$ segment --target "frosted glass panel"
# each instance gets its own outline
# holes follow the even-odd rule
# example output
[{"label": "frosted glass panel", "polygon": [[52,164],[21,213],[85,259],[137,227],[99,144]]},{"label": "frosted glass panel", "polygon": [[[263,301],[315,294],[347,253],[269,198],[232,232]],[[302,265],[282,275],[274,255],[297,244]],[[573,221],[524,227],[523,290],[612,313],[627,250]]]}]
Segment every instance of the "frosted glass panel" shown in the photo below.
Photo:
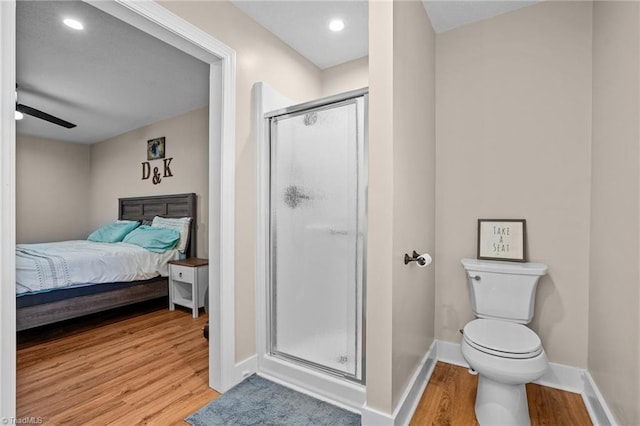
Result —
[{"label": "frosted glass panel", "polygon": [[361,379],[362,257],[363,244],[361,228],[362,204],[364,200],[360,200],[363,135],[363,101],[354,99],[333,106],[275,118],[271,123],[271,353],[305,362],[357,380]]}]

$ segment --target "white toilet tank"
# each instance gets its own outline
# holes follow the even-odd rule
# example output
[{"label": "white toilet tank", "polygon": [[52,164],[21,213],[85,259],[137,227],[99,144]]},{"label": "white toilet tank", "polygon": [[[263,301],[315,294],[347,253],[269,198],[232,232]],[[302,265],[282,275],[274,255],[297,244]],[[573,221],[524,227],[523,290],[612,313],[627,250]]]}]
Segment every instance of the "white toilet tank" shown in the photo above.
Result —
[{"label": "white toilet tank", "polygon": [[461,263],[466,271],[473,313],[479,318],[492,318],[526,324],[530,323],[534,315],[535,295],[536,288],[540,277],[546,274],[547,266],[540,263],[520,263],[500,261],[494,261],[471,259],[462,259]]}]

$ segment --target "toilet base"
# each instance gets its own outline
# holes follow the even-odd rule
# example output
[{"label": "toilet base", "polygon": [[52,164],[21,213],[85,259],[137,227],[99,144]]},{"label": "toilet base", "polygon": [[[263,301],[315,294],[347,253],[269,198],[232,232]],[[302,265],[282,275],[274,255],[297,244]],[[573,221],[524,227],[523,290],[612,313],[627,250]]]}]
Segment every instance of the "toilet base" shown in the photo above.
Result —
[{"label": "toilet base", "polygon": [[481,426],[504,425],[530,426],[530,421],[527,400],[525,384],[511,385],[497,382],[479,374],[477,391],[475,403],[475,411],[477,420]]}]

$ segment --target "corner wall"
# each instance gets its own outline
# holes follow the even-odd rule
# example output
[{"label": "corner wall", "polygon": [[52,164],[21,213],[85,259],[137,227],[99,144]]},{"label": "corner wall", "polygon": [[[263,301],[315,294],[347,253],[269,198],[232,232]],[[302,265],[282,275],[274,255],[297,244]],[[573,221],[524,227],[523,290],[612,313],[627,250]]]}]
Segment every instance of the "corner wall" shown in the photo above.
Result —
[{"label": "corner wall", "polygon": [[433,253],[435,240],[435,36],[421,2],[417,1],[369,2],[369,81],[369,217],[367,275],[367,407],[388,415],[394,414],[405,391],[412,385],[411,380],[434,339],[434,266],[423,269],[413,264],[404,266],[403,255],[414,250]]},{"label": "corner wall", "polygon": [[366,344],[367,362],[366,380],[367,386],[366,403],[369,408],[388,414],[393,413],[392,392],[392,297],[393,221],[393,98],[393,2],[389,1],[369,2],[369,93],[368,164],[368,221],[367,244],[366,283],[367,300],[366,313]]},{"label": "corner wall", "polygon": [[620,425],[640,424],[640,231],[640,77],[640,4],[636,2],[598,2],[594,3],[592,182],[591,195],[591,235],[588,370]]},{"label": "corner wall", "polygon": [[330,96],[353,90],[363,88],[369,86],[369,71],[368,56],[322,70],[322,97]]},{"label": "corner wall", "polygon": [[16,243],[33,243],[81,239],[85,239],[91,231],[89,216],[90,172],[90,146],[28,136],[17,136],[16,141]]},{"label": "corner wall", "polygon": [[393,26],[393,126],[394,131],[393,148],[393,250],[392,257],[393,279],[392,362],[393,366],[392,387],[392,404],[396,407],[420,363],[434,340],[435,274],[437,262],[425,268],[418,268],[416,263],[404,265],[404,254],[413,252],[434,254],[436,229],[435,218],[436,165],[435,98],[435,59],[436,37],[421,1],[394,1]]},{"label": "corner wall", "polygon": [[438,35],[436,63],[436,170],[436,339],[458,343],[460,328],[473,318],[465,275],[460,263],[462,257],[476,258],[477,218],[523,218],[527,220],[527,247],[530,260],[547,264],[550,272],[539,283],[532,327],[540,336],[550,361],[581,368],[587,368],[589,304],[589,225],[591,165],[592,7],[591,2],[544,2]]}]

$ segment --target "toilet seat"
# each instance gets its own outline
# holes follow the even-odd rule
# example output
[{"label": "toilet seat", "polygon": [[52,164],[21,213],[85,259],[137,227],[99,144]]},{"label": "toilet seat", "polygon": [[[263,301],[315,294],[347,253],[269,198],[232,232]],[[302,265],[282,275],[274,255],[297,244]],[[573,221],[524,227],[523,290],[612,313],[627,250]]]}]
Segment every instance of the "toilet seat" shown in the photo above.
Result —
[{"label": "toilet seat", "polygon": [[540,339],[532,330],[521,324],[489,319],[477,319],[466,324],[463,330],[464,340],[471,346],[480,351],[497,357],[513,359],[521,359],[532,358],[537,356],[543,351]]}]

